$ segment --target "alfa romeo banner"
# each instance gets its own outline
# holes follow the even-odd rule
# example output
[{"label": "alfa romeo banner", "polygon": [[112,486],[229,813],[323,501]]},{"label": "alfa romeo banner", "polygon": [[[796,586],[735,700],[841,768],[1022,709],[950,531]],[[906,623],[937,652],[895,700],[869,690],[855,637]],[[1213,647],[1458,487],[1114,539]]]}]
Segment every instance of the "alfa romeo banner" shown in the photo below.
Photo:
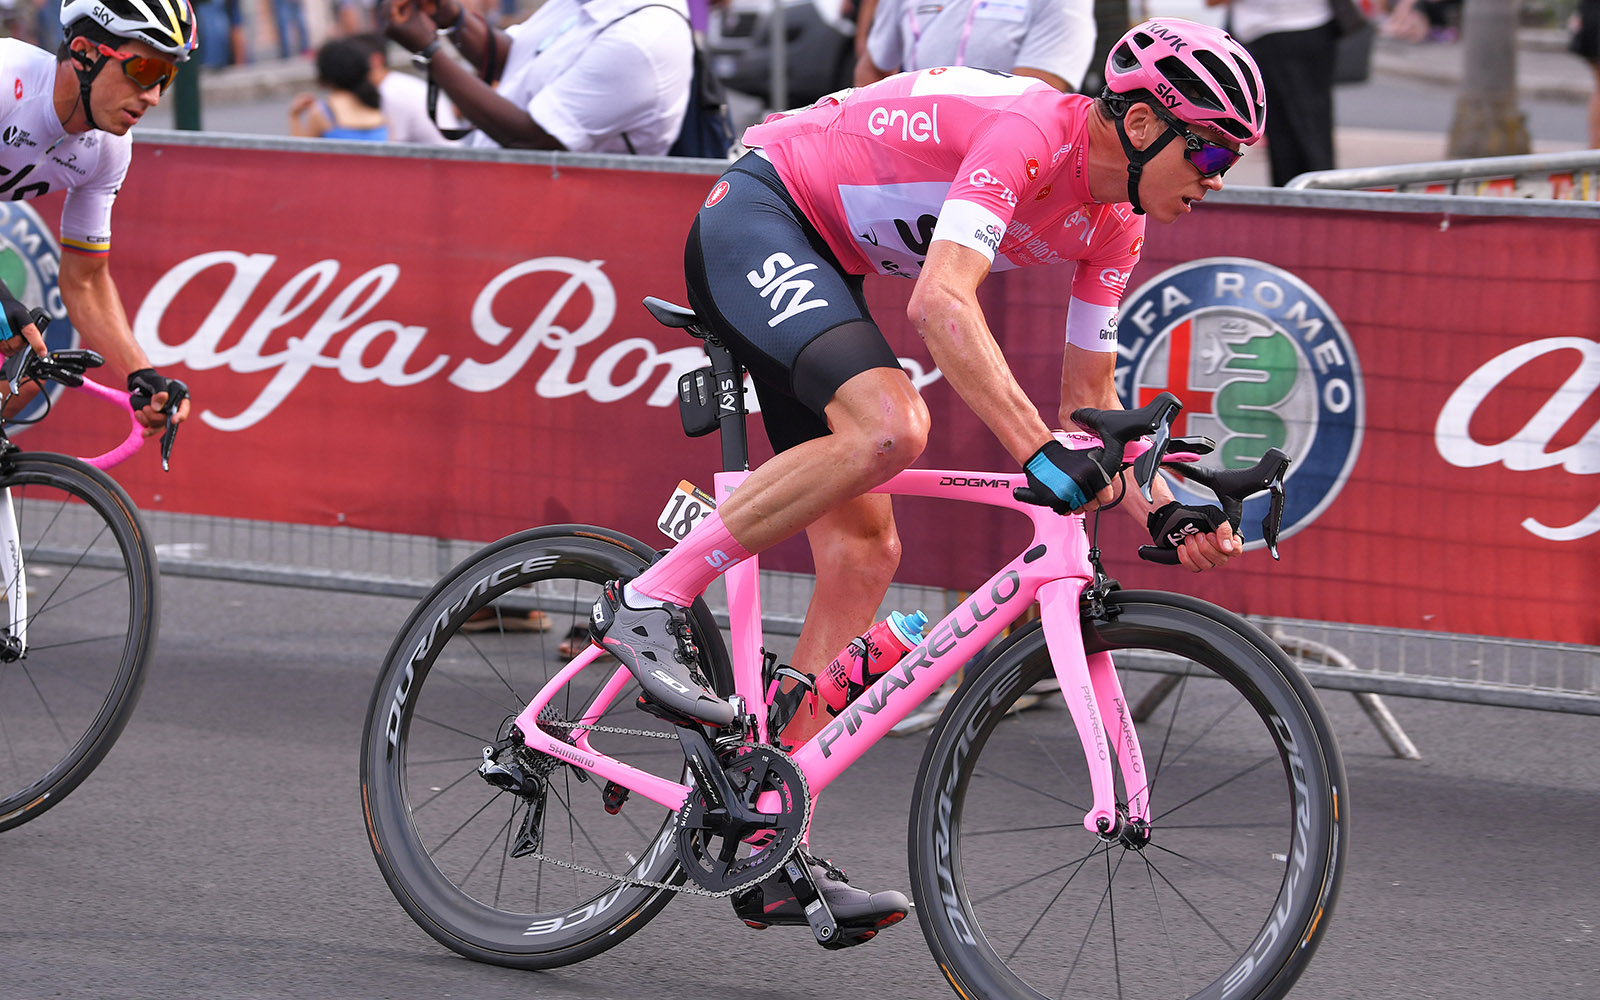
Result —
[{"label": "alfa romeo banner", "polygon": [[[691,338],[655,324],[639,303],[648,294],[682,302],[682,239],[715,177],[567,166],[140,143],[115,215],[112,268],[138,337],[157,366],[190,382],[196,400],[168,475],[144,454],[115,472],[142,506],[154,509],[486,540],[543,522],[602,522],[663,545],[653,519],[680,478],[708,486],[719,459],[715,438],[683,438],[674,404],[677,375],[705,363]],[[1207,203],[1172,227],[1152,226],[1119,315],[1118,392],[1129,407],[1169,390],[1185,402],[1177,432],[1211,437],[1217,464],[1243,468],[1272,446],[1292,455],[1280,563],[1260,548],[1260,506],[1245,507],[1246,556],[1224,571],[1195,576],[1134,558],[1144,527],[1114,510],[1099,528],[1111,571],[1126,585],[1188,590],[1247,613],[1600,644],[1600,286],[1600,228],[1577,220],[1318,211]],[[906,544],[901,579],[962,589],[1027,543],[1026,523],[1006,513],[911,499],[896,508]],[[1041,267],[991,276],[979,294],[1008,358],[1047,419],[1056,424],[1068,269]],[[904,316],[910,281],[872,277],[867,297],[934,414],[933,442],[918,465],[1021,476],[1014,464],[942,379]],[[65,319],[55,281],[57,201],[0,204],[0,276]],[[69,392],[20,444],[84,454],[115,438],[113,415]],[[805,570],[804,546],[788,542],[765,564]],[[74,335],[64,321],[51,334],[62,345]],[[1210,499],[1175,479],[1185,499]],[[757,431],[753,460],[769,454]]]}]

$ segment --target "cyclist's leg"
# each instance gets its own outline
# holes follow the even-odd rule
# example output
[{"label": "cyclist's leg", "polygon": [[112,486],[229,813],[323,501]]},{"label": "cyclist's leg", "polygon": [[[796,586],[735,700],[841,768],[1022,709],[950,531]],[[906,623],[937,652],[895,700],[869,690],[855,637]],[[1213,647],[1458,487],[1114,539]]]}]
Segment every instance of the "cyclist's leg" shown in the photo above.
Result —
[{"label": "cyclist's leg", "polygon": [[724,175],[729,192],[697,217],[686,248],[686,280],[692,305],[722,341],[743,361],[760,384],[802,403],[809,412],[803,442],[756,472],[724,508],[703,520],[679,545],[629,584],[608,588],[595,613],[594,637],[638,677],[649,702],[685,716],[723,725],[733,712],[693,674],[694,650],[680,609],[727,568],[805,527],[832,507],[875,486],[910,464],[926,440],[926,409],[868,314],[858,278],[847,275],[783,189],[769,163],[749,156]]},{"label": "cyclist's leg", "polygon": [[[811,524],[807,529],[817,580],[804,618],[805,623],[790,662],[799,671],[817,675],[849,640],[868,631],[898,566],[900,546],[888,495],[868,494],[850,499]],[[819,705],[803,705],[781,735],[785,743],[797,746],[806,742],[830,720],[826,711]]]}]

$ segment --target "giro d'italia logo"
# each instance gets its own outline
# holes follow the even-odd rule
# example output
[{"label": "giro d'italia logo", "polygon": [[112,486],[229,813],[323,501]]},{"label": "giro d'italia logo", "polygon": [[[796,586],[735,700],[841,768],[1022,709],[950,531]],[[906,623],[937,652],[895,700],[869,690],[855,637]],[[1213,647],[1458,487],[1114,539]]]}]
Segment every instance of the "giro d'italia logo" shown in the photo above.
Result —
[{"label": "giro d'italia logo", "polygon": [[[1290,272],[1258,261],[1239,258],[1208,258],[1171,269],[1150,280],[1127,298],[1118,318],[1119,360],[1116,384],[1125,407],[1143,406],[1163,390],[1172,392],[1184,405],[1173,433],[1205,436],[1216,442],[1216,451],[1205,461],[1231,469],[1248,468],[1273,446],[1291,455],[1281,536],[1286,537],[1310,524],[1337,497],[1358,455],[1363,424],[1364,392],[1353,344],[1336,315],[1311,287]],[[1269,503],[1265,493],[1245,503],[1242,525],[1249,547],[1261,546],[1259,525]],[[1217,502],[1205,488],[1175,481],[1174,491],[1183,502]]]},{"label": "giro d'italia logo", "polygon": [[[35,210],[23,202],[0,202],[0,278],[18,299],[30,307],[43,308],[52,320],[44,336],[49,350],[72,348],[77,340],[62,302],[58,282],[61,252],[53,235]],[[44,398],[35,398],[22,412],[10,418],[18,422],[7,428],[12,434],[23,429],[28,421],[42,416],[46,403]],[[59,384],[49,383],[46,391],[52,401],[63,390]]]}]

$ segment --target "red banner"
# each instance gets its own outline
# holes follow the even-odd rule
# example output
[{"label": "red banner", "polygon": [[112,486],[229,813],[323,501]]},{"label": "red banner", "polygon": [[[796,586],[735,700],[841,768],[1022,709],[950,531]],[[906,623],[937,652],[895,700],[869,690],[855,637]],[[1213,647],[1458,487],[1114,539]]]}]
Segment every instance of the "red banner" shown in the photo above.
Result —
[{"label": "red banner", "polygon": [[[704,363],[693,340],[656,325],[638,302],[649,293],[682,302],[681,244],[711,176],[512,163],[140,143],[116,212],[113,270],[138,335],[157,366],[190,382],[196,402],[168,475],[144,454],[116,473],[147,508],[486,540],[541,522],[596,521],[654,540],[653,519],[679,478],[708,485],[719,459],[715,438],[682,438],[674,405],[677,374]],[[1119,385],[1129,403],[1168,388],[1186,401],[1184,432],[1211,435],[1231,465],[1275,444],[1294,456],[1282,563],[1257,550],[1226,571],[1195,577],[1132,558],[1143,528],[1112,512],[1101,540],[1123,585],[1184,589],[1250,613],[1600,644],[1600,489],[1600,226],[1574,219],[1359,212],[1209,203],[1175,227],[1153,227],[1121,317]],[[980,293],[1012,366],[1047,416],[1054,418],[1068,272],[1062,267],[994,275]],[[1026,541],[1021,518],[984,509],[951,516],[933,500],[902,505],[903,580],[955,587],[970,586]],[[869,278],[869,299],[936,416],[925,466],[1012,472],[1010,460],[938,375],[903,314],[909,282]],[[20,442],[84,453],[112,432],[90,402],[73,400]],[[803,547],[789,542],[765,564],[805,569]],[[1243,528],[1257,540],[1259,512],[1249,508]],[[13,205],[1,231],[16,244]]]}]

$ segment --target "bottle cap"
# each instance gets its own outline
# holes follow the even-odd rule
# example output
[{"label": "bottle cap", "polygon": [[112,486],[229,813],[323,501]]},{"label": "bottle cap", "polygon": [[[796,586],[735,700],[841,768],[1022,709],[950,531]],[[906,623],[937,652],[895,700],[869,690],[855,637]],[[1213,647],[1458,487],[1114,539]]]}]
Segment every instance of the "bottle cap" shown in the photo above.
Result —
[{"label": "bottle cap", "polygon": [[908,615],[898,612],[892,612],[889,618],[889,623],[891,627],[905,643],[908,649],[915,646],[922,641],[923,631],[928,622],[928,618],[920,609]]}]

